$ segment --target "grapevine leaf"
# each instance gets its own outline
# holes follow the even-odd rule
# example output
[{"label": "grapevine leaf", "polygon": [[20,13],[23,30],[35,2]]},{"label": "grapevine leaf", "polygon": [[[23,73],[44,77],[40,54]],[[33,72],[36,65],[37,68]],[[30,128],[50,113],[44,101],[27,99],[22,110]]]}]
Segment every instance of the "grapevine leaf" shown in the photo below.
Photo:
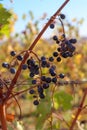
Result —
[{"label": "grapevine leaf", "polygon": [[63,91],[59,91],[61,92],[55,93],[54,98],[56,102],[57,102],[59,107],[61,106],[63,109],[63,110],[67,110],[71,108],[72,105],[71,104],[72,99],[73,99],[71,95]]},{"label": "grapevine leaf", "polygon": [[11,14],[7,9],[2,6],[2,4],[0,4],[0,24],[4,25],[10,22],[7,20],[10,18]]},{"label": "grapevine leaf", "polygon": [[3,34],[8,36],[10,32],[9,31],[9,23],[10,25],[9,21],[10,16],[11,18],[11,13],[5,8],[4,8],[2,4],[0,4],[0,36],[3,35]]},{"label": "grapevine leaf", "polygon": [[10,31],[9,28],[9,24],[5,24],[7,25],[4,25],[2,29],[0,31],[0,36],[3,34],[7,36],[9,36]]},{"label": "grapevine leaf", "polygon": [[51,109],[51,100],[47,98],[49,98],[49,96],[44,99],[43,100],[38,106],[37,111],[39,114],[39,116],[37,120],[36,126],[36,130],[40,130],[42,128],[48,114],[50,113]]}]

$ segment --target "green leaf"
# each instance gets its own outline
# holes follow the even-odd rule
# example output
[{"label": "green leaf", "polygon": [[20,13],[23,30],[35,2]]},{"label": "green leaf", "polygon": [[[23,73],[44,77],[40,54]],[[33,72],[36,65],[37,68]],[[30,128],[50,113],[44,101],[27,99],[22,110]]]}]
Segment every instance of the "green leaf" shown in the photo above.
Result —
[{"label": "green leaf", "polygon": [[10,32],[9,29],[9,23],[10,25],[9,21],[10,16],[11,18],[11,13],[5,8],[4,8],[2,4],[0,4],[0,36],[3,35],[7,35],[8,36]]},{"label": "green leaf", "polygon": [[50,112],[51,110],[51,100],[48,95],[47,97],[46,95],[45,100],[44,98],[38,106],[37,109],[37,113],[39,113],[39,116],[37,120],[36,126],[36,130],[41,130],[42,129],[47,116]]},{"label": "green leaf", "polygon": [[11,14],[7,9],[2,6],[2,4],[0,4],[0,24],[4,25],[10,22],[7,20],[10,18]]},{"label": "green leaf", "polygon": [[58,106],[63,108],[63,110],[67,110],[71,109],[72,105],[71,102],[73,99],[72,95],[69,94],[63,91],[59,91],[61,92],[55,93],[54,98],[55,102],[58,103]]},{"label": "green leaf", "polygon": [[3,27],[0,31],[0,36],[3,34],[7,36],[9,36],[10,32],[9,29],[9,25],[7,24],[3,26]]}]

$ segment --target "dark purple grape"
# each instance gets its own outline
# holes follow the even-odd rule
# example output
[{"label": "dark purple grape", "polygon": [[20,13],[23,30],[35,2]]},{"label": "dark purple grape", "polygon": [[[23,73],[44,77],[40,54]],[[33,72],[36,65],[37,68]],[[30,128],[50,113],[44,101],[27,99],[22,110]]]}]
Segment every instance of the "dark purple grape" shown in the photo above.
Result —
[{"label": "dark purple grape", "polygon": [[42,93],[40,93],[39,96],[42,100],[43,99],[45,98],[45,95]]},{"label": "dark purple grape", "polygon": [[61,42],[57,39],[56,42],[58,44]]},{"label": "dark purple grape", "polygon": [[30,94],[34,94],[35,92],[35,90],[31,89],[29,92]]},{"label": "dark purple grape", "polygon": [[26,65],[28,64],[23,64],[22,67],[23,70],[26,70],[28,66]]},{"label": "dark purple grape", "polygon": [[27,62],[28,65],[34,66],[35,65],[35,61],[32,59],[28,59]]},{"label": "dark purple grape", "polygon": [[32,71],[29,76],[32,78],[33,76],[34,78],[34,73]]},{"label": "dark purple grape", "polygon": [[47,61],[46,60],[42,60],[41,66],[44,68],[46,67],[47,63]]},{"label": "dark purple grape", "polygon": [[35,105],[39,105],[39,101],[38,100],[34,100],[33,104]]},{"label": "dark purple grape", "polygon": [[58,56],[58,52],[53,52],[53,56],[56,57]]},{"label": "dark purple grape", "polygon": [[43,86],[44,90],[45,89],[49,88],[49,84],[48,83],[44,83]]},{"label": "dark purple grape", "polygon": [[60,14],[60,17],[61,19],[65,19],[65,15],[64,14]]},{"label": "dark purple grape", "polygon": [[62,80],[65,76],[63,73],[60,73],[59,76]]},{"label": "dark purple grape", "polygon": [[61,50],[61,48],[57,48],[57,51],[60,52]]},{"label": "dark purple grape", "polygon": [[67,45],[71,45],[71,44],[69,40],[66,40],[65,43]]},{"label": "dark purple grape", "polygon": [[36,84],[36,80],[32,80],[32,84]]},{"label": "dark purple grape", "polygon": [[57,78],[55,76],[53,79],[52,77],[52,82],[55,83],[57,82]]},{"label": "dark purple grape", "polygon": [[59,58],[58,56],[56,60],[58,61],[56,62],[58,62],[62,61],[61,60],[60,56]]},{"label": "dark purple grape", "polygon": [[72,39],[68,40],[71,41],[69,42],[74,44],[78,41],[76,39]]},{"label": "dark purple grape", "polygon": [[47,83],[51,83],[51,78],[50,77],[46,77],[46,81]]},{"label": "dark purple grape", "polygon": [[11,51],[10,54],[11,56],[15,56],[16,54],[16,52],[15,51]]},{"label": "dark purple grape", "polygon": [[41,61],[44,60],[46,60],[46,58],[47,57],[43,56],[41,57]]},{"label": "dark purple grape", "polygon": [[9,68],[9,64],[7,62],[3,62],[2,65],[2,67],[7,68]]},{"label": "dark purple grape", "polygon": [[56,26],[53,24],[54,23],[50,24],[50,28],[52,29]]},{"label": "dark purple grape", "polygon": [[39,93],[43,93],[43,89],[42,86],[38,86],[38,91]]},{"label": "dark purple grape", "polygon": [[69,52],[65,52],[61,53],[62,57],[65,58],[69,57]]},{"label": "dark purple grape", "polygon": [[41,76],[41,80],[44,81],[46,81],[46,76]]},{"label": "dark purple grape", "polygon": [[14,74],[16,73],[16,69],[12,67],[11,69],[10,67],[10,71],[13,75]]},{"label": "dark purple grape", "polygon": [[53,37],[53,40],[57,41],[58,39],[58,38],[55,34]]},{"label": "dark purple grape", "polygon": [[52,62],[54,61],[54,58],[53,57],[49,57],[49,61]]},{"label": "dark purple grape", "polygon": [[21,61],[23,60],[23,56],[19,55],[18,54],[17,58],[20,62]]},{"label": "dark purple grape", "polygon": [[57,66],[53,65],[52,64],[51,69],[55,70],[57,68],[55,67]]}]

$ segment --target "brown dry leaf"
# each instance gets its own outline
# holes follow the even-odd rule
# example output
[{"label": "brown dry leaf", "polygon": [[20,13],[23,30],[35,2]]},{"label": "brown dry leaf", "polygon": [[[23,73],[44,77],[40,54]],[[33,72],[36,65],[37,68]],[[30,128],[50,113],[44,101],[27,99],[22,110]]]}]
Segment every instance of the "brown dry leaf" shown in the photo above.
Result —
[{"label": "brown dry leaf", "polygon": [[7,114],[6,116],[6,120],[10,122],[11,122],[15,119],[15,115],[11,114]]}]

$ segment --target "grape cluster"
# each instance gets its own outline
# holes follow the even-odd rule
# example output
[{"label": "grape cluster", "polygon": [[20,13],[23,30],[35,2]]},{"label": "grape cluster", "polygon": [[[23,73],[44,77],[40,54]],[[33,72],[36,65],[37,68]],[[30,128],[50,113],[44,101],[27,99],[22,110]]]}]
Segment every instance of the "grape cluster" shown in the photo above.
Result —
[{"label": "grape cluster", "polygon": [[[53,40],[57,43],[58,46],[56,51],[53,52],[53,56],[48,59],[51,61],[55,60],[54,59],[55,57],[58,62],[62,61],[61,60],[61,58],[65,58],[72,57],[75,53],[75,49],[76,49],[74,45],[77,41],[78,40],[71,38],[73,39],[70,39],[66,38],[65,32],[64,32],[63,33],[61,36],[61,38],[57,38],[59,37],[56,35],[53,36]],[[65,15],[64,14],[60,14],[59,17],[60,20],[61,18],[61,22],[64,18],[65,20]],[[51,26],[50,24],[50,28],[52,29],[56,26],[53,27],[53,22]],[[62,21],[62,25],[63,27],[63,23]],[[63,28],[63,32],[64,30]]]},{"label": "grape cluster", "polygon": [[[27,63],[23,64],[21,69],[24,70],[26,70],[26,68],[29,72],[29,78],[31,78],[31,90],[30,88],[29,93],[33,96],[34,100],[33,103],[34,105],[38,105],[39,104],[41,99],[44,99],[46,95],[45,94],[46,89],[48,89],[49,88],[51,83],[56,84],[57,84],[58,78],[62,78],[61,79],[65,77],[65,76],[66,75],[62,74],[57,75],[56,71],[56,67],[57,66],[53,65],[52,61],[55,59],[52,57],[47,58],[44,56],[39,57],[41,58],[37,58],[30,56],[29,57],[26,62]],[[15,74],[16,72],[16,68],[14,67],[12,63],[9,63],[6,62],[2,63],[2,65],[3,67],[8,69],[9,70],[11,74]],[[15,51],[11,51],[10,54],[13,57],[15,57],[14,60],[18,60],[16,61],[21,62],[23,60],[23,56],[22,54],[16,55],[16,52]],[[45,68],[47,68],[48,74],[44,74],[43,76],[42,71]],[[54,57],[58,56],[56,52],[54,52]],[[32,87],[35,86],[35,88]]]},{"label": "grape cluster", "polygon": [[35,77],[34,76],[39,74],[39,68],[38,64],[36,64],[34,59],[32,58],[30,59],[28,59],[27,62],[28,68],[30,72],[29,76],[31,77]]},{"label": "grape cluster", "polygon": [[[37,57],[39,56],[35,53],[31,51],[27,60],[25,64],[22,64],[21,68],[22,70],[26,70],[27,68],[29,75],[30,80],[31,78],[31,87],[29,91],[29,93],[33,96],[34,100],[33,103],[34,105],[38,105],[39,104],[41,99],[44,99],[46,95],[46,90],[50,87],[50,83],[51,84],[57,85],[58,81],[58,79],[62,79],[66,76],[63,73],[57,74],[56,67],[53,63],[53,62],[56,58],[57,63],[61,61],[61,58],[66,58],[74,56],[75,48],[74,44],[78,41],[75,39],[70,39],[66,38],[65,32],[63,30],[63,35],[62,33],[61,38],[58,37],[60,36],[55,35],[53,36],[53,40],[56,42],[57,46],[56,52],[55,50],[52,55],[53,56],[51,56],[47,58],[45,56]],[[14,60],[19,63],[21,63],[24,57],[24,52],[17,55],[15,51],[11,51],[10,54],[13,58],[13,60],[10,64],[6,62],[2,63],[2,67],[7,68],[10,72],[11,74],[15,74],[16,72],[16,64],[12,64],[15,62],[13,62]],[[64,14],[60,14],[58,18],[62,20],[65,19],[65,15]],[[55,28],[55,24],[53,22],[51,25],[50,23],[50,28],[53,29]],[[47,68],[47,73],[45,74],[42,73],[43,69]]]},{"label": "grape cluster", "polygon": [[[32,79],[31,84],[32,82],[33,87],[34,85],[37,87],[30,89],[29,93],[32,95],[33,95],[34,99],[34,100],[33,104],[36,105],[38,105],[41,99],[44,99],[46,95],[45,94],[45,90],[49,88],[51,83],[56,84],[57,84],[58,78],[59,78],[63,79],[65,76],[65,75],[61,73],[62,74],[57,75],[56,70],[56,66],[50,63],[48,58],[47,58],[43,56],[40,58],[40,63],[41,64],[37,65],[38,67],[39,68],[35,67],[36,65],[35,60],[31,58],[32,59],[28,59],[27,64],[28,62],[28,67],[30,71],[30,76]],[[46,74],[43,75],[43,74],[39,72],[43,69],[46,68],[47,68],[48,71],[48,75]],[[38,74],[39,75],[37,78],[34,76]],[[33,73],[33,77],[32,78],[31,73]],[[36,73],[37,72],[39,73]]]},{"label": "grape cluster", "polygon": [[[8,69],[11,74],[15,74],[16,72],[16,67],[15,69],[16,65],[19,65],[17,63],[23,60],[23,56],[20,54],[18,55],[17,56],[15,51],[11,51],[10,54],[12,57],[15,57],[14,61],[13,61],[10,63],[4,62],[2,63],[2,67]],[[27,67],[24,63],[24,65],[22,65],[22,69],[24,70],[28,68]]]}]

